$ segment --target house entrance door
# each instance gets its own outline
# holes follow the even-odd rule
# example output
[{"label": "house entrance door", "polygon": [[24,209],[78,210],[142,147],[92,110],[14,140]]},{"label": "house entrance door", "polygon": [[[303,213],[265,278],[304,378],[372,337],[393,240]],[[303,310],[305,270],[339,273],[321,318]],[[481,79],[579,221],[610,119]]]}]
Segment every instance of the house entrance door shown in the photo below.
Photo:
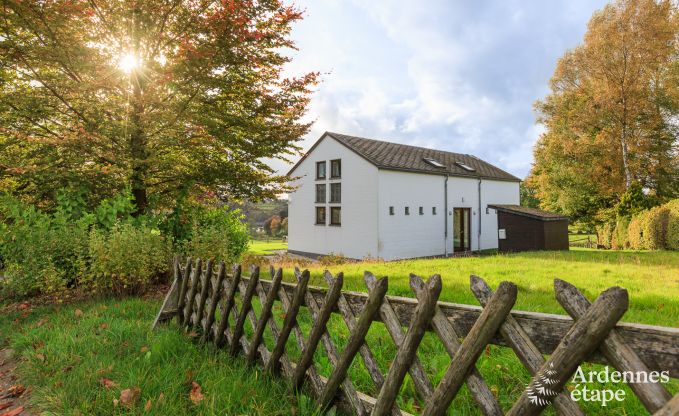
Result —
[{"label": "house entrance door", "polygon": [[454,252],[458,252],[469,251],[471,248],[471,208],[454,208],[453,213],[453,248]]}]

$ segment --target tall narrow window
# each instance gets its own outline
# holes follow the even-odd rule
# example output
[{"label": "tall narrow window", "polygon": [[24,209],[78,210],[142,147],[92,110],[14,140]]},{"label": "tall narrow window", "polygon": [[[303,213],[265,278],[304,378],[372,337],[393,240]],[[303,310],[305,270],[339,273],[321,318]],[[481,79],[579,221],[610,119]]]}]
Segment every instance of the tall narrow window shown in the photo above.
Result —
[{"label": "tall narrow window", "polygon": [[330,202],[333,203],[340,203],[341,201],[341,183],[333,183],[329,186],[331,187],[330,191]]},{"label": "tall narrow window", "polygon": [[409,207],[405,207],[405,215],[410,215],[410,211]]},{"label": "tall narrow window", "polygon": [[331,179],[334,179],[341,178],[341,159],[335,159],[337,160],[332,160],[330,161],[331,165],[331,176],[330,174]]},{"label": "tall narrow window", "polygon": [[316,179],[326,179],[326,161],[316,162]]},{"label": "tall narrow window", "polygon": [[432,207],[432,215],[437,215],[437,212],[436,207]]},{"label": "tall narrow window", "polygon": [[420,206],[419,209],[419,215],[424,215],[424,210],[422,206]]},{"label": "tall narrow window", "polygon": [[341,225],[341,207],[331,207],[330,210],[330,225],[337,226]]},{"label": "tall narrow window", "polygon": [[318,203],[325,203],[326,201],[326,185],[324,184],[317,184],[316,187],[316,193],[315,202]]},{"label": "tall narrow window", "polygon": [[318,225],[325,225],[326,223],[326,208],[324,207],[316,207],[316,220],[315,224]]},{"label": "tall narrow window", "polygon": [[395,215],[395,211],[393,206],[390,206],[389,209],[389,215]]}]

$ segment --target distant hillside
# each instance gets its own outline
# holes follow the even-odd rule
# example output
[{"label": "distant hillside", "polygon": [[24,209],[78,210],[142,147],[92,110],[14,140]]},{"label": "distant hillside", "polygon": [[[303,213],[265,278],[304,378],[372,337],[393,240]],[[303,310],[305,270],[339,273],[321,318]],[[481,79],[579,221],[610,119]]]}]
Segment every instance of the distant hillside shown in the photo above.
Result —
[{"label": "distant hillside", "polygon": [[242,211],[246,218],[246,221],[249,225],[251,229],[256,229],[259,227],[263,227],[266,220],[274,215],[278,215],[283,219],[288,217],[288,201],[281,199],[279,200],[271,200],[254,203],[249,201],[238,204],[230,204],[232,208],[238,208]]}]

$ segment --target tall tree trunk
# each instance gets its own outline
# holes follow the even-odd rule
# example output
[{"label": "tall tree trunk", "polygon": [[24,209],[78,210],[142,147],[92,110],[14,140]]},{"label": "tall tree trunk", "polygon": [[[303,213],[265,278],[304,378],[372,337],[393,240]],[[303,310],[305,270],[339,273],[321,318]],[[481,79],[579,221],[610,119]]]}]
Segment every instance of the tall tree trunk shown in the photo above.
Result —
[{"label": "tall tree trunk", "polygon": [[134,12],[134,31],[133,35],[134,49],[134,55],[137,62],[137,67],[132,70],[130,79],[132,84],[133,92],[131,107],[130,122],[131,126],[130,137],[130,150],[132,162],[132,171],[130,179],[131,188],[137,209],[134,215],[140,215],[145,213],[148,207],[147,184],[148,163],[147,138],[143,126],[143,115],[144,111],[143,94],[145,82],[143,74],[142,62],[140,54],[140,21],[139,17],[140,11],[137,7]]},{"label": "tall tree trunk", "polygon": [[623,94],[622,100],[623,104],[623,113],[621,131],[620,136],[623,164],[624,173],[625,177],[626,185],[625,189],[628,190],[630,188],[632,180],[629,164],[628,157],[627,132],[627,103],[626,98]]}]

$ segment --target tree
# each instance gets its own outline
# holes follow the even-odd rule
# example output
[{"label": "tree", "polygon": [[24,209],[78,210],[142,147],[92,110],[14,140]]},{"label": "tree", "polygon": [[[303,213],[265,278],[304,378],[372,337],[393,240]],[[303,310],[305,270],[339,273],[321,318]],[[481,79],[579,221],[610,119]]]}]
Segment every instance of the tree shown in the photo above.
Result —
[{"label": "tree", "polygon": [[543,206],[563,212],[579,219],[594,220],[600,210],[614,206],[622,195],[636,181],[662,200],[676,196],[679,176],[679,160],[677,156],[677,130],[676,117],[679,112],[677,45],[676,39],[679,34],[678,15],[671,1],[637,0],[618,0],[595,13],[589,23],[583,44],[567,52],[559,61],[551,82],[551,94],[536,103],[538,121],[547,128],[539,139],[534,150],[535,162],[529,178]]},{"label": "tree", "polygon": [[180,193],[258,198],[270,197],[287,190],[285,177],[276,175],[263,158],[287,159],[299,151],[298,142],[311,126],[299,120],[305,114],[318,73],[309,73],[297,78],[282,78],[282,71],[291,58],[285,51],[295,47],[290,38],[291,25],[303,17],[300,11],[279,1],[147,0],[72,0],[68,1],[4,0],[0,25],[0,187],[38,203],[50,203],[56,190],[68,186],[86,188],[92,199],[100,199],[129,186],[140,214],[152,204],[159,207],[171,205]]},{"label": "tree", "polygon": [[523,206],[533,208],[539,208],[540,202],[536,196],[536,192],[535,188],[525,181],[520,183],[520,205]]},{"label": "tree", "polygon": [[269,236],[275,236],[279,229],[281,224],[281,220],[279,216],[277,215],[273,215],[266,220],[264,224],[264,229],[265,233]]},{"label": "tree", "polygon": [[280,234],[284,236],[287,236],[288,234],[288,216],[281,221]]}]

